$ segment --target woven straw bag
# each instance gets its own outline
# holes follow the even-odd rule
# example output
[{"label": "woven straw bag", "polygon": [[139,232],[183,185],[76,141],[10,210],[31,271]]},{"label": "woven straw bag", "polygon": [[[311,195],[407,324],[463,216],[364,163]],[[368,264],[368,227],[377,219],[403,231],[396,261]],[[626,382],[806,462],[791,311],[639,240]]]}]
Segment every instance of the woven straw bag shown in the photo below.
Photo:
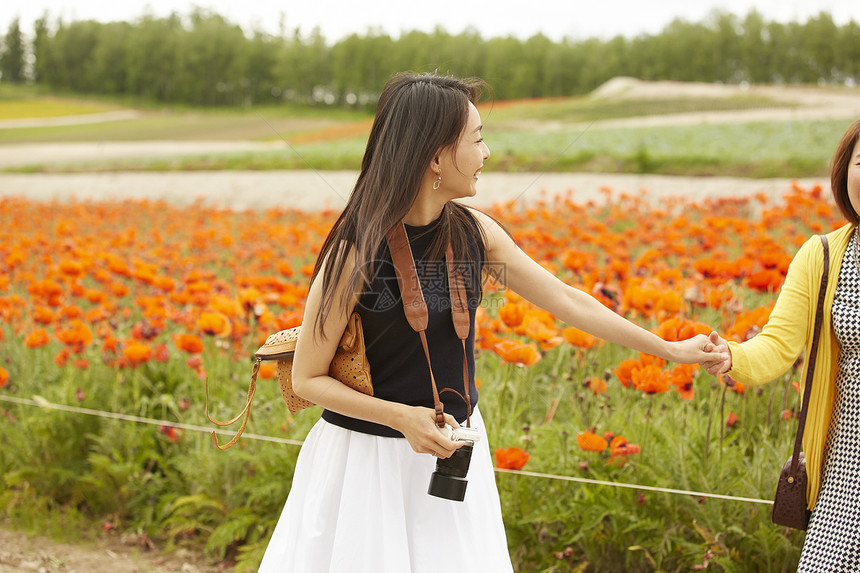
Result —
[{"label": "woven straw bag", "polygon": [[[365,354],[364,337],[359,313],[354,312],[350,318],[329,369],[329,376],[358,391],[373,396],[373,389],[370,376],[370,367]],[[295,347],[301,327],[295,327],[269,336],[262,347],[255,354],[258,360],[277,360],[277,376],[283,398],[292,414],[315,404],[296,395],[292,388],[292,369]]]},{"label": "woven straw bag", "polygon": [[[263,345],[257,350],[245,407],[241,413],[232,419],[224,422],[215,420],[209,415],[208,402],[208,379],[206,385],[206,415],[211,422],[220,426],[228,426],[242,419],[242,424],[234,437],[227,443],[223,445],[218,444],[215,432],[211,433],[213,443],[221,450],[232,447],[243,433],[250,415],[251,405],[256,388],[256,381],[262,361],[277,361],[277,375],[280,385],[282,396],[292,414],[315,404],[296,395],[292,387],[292,370],[295,348],[301,327],[294,327],[269,336]],[[329,375],[344,384],[364,394],[373,395],[369,363],[366,357],[363,331],[359,314],[354,311],[348,322],[330,366]]]}]

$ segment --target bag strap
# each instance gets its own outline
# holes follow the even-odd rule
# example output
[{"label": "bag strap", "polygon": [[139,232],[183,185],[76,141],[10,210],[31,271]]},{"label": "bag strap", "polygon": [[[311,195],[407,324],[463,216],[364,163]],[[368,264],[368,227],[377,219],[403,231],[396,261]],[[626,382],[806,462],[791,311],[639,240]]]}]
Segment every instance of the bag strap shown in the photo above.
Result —
[{"label": "bag strap", "polygon": [[[429,369],[434,402],[437,426],[444,427],[444,408],[440,398],[432,368],[426,334],[429,318],[427,306],[418,277],[415,262],[403,222],[394,226],[386,235],[400,289],[405,315],[410,327],[419,334]],[[452,249],[449,241],[446,252],[449,286],[451,297],[453,320],[456,334],[462,343],[464,355],[463,371],[465,395],[461,395],[467,405],[467,426],[470,426],[471,403],[469,396],[469,385],[465,343],[470,329],[470,321],[463,277],[455,272]]]},{"label": "bag strap", "polygon": [[251,404],[256,390],[256,383],[261,364],[261,359],[257,357],[252,368],[252,375],[247,397],[247,401],[243,411],[231,420],[224,422],[219,421],[212,418],[209,412],[209,395],[208,376],[205,381],[205,393],[206,397],[205,406],[205,413],[210,422],[222,427],[231,425],[240,419],[243,419],[241,426],[235,436],[228,442],[222,446],[218,443],[215,430],[213,430],[210,435],[213,443],[219,450],[225,450],[233,446],[239,439],[244,431],[250,415]]},{"label": "bag strap", "polygon": [[829,247],[827,237],[820,234],[824,254],[823,268],[815,317],[814,333],[811,347],[809,351],[807,372],[806,376],[802,406],[799,417],[797,433],[793,452],[790,473],[794,474],[797,468],[802,445],[802,439],[805,427],[806,417],[809,403],[820,334],[829,270]]}]

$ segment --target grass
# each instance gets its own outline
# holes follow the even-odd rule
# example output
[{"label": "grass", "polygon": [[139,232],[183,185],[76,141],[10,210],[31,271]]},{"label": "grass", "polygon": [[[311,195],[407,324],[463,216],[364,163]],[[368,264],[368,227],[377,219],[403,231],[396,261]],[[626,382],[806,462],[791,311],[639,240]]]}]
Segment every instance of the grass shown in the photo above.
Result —
[{"label": "grass", "polygon": [[[491,150],[489,168],[496,172],[542,172],[649,173],[696,176],[783,177],[787,178],[822,177],[827,175],[830,156],[844,127],[844,121],[820,121],[771,122],[630,128],[585,128],[538,132],[529,130],[498,128],[488,121],[484,133]],[[9,168],[9,172],[101,172],[126,171],[264,170],[285,169],[355,170],[359,167],[366,142],[364,135],[315,143],[296,143],[282,150],[271,151],[219,153],[169,157],[80,162],[72,164],[31,165]],[[291,136],[313,138],[308,132],[291,132],[285,123],[284,139],[290,142]],[[149,129],[160,129],[156,121]],[[120,132],[122,126],[111,126]]]},{"label": "grass", "polygon": [[702,98],[681,97],[654,99],[607,100],[584,96],[580,97],[505,101],[483,104],[481,110],[487,119],[500,123],[528,120],[574,122],[584,122],[645,116],[695,112],[726,111],[782,107],[787,108],[793,106],[764,97],[743,96],[720,98]]}]

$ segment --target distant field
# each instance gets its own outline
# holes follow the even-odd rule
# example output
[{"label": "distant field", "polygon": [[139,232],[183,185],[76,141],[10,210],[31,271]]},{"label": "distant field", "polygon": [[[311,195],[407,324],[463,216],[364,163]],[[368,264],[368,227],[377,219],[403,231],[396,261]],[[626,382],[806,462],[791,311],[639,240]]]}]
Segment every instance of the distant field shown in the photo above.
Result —
[{"label": "distant field", "polygon": [[43,97],[38,99],[26,100],[0,101],[0,120],[27,118],[43,118],[90,114],[116,110],[118,106],[83,100],[75,100],[60,98]]},{"label": "distant field", "polygon": [[[682,114],[786,110],[791,115],[799,104],[748,93],[730,97],[686,96],[673,92],[663,97],[632,97],[626,93],[624,99],[581,97],[501,101],[481,104],[485,138],[492,152],[491,164],[494,171],[563,171],[649,173],[684,175],[728,175],[754,177],[816,177],[826,175],[829,157],[847,123],[842,120],[822,119],[704,123],[684,125],[633,126],[631,119]],[[142,141],[286,141],[289,145],[282,150],[186,155],[64,162],[60,158],[49,164],[18,165],[6,171],[31,172],[222,170],[319,169],[358,169],[372,118],[371,111],[281,106],[248,109],[226,108],[156,108],[144,106],[138,119],[65,126],[55,125],[0,130],[0,146],[36,143]],[[0,92],[0,119],[16,117],[51,117],[65,110],[103,111],[120,108],[119,102],[85,101],[45,96],[24,91],[17,95]],[[630,123],[629,127],[618,127],[618,121]]]},{"label": "distant field", "polygon": [[[817,177],[827,175],[830,157],[845,126],[845,121],[772,122],[636,128],[590,129],[547,131],[496,130],[490,123],[483,133],[492,153],[488,166],[495,171],[562,171],[629,173],[651,173],[681,175],[719,175],[753,177]],[[282,150],[191,155],[161,158],[79,162],[74,164],[36,165],[6,170],[24,172],[163,171],[213,170],[332,169],[358,170],[366,142],[366,136],[352,137],[314,143],[294,144]]]},{"label": "distant field", "polygon": [[[338,109],[289,106],[277,107],[268,106],[246,110],[231,108],[178,108],[144,109],[144,116],[139,119],[69,126],[50,126],[0,130],[0,143],[21,143],[83,141],[134,141],[157,140],[270,140],[288,137],[331,139],[332,132],[342,131],[341,140],[356,135],[356,127],[364,136],[369,130],[372,112]],[[677,98],[635,101],[618,101],[596,100],[585,97],[503,101],[481,104],[486,123],[506,128],[509,123],[519,124],[523,121],[551,121],[572,123],[686,112],[740,110],[781,105],[769,99],[748,97],[734,98]],[[119,104],[31,95],[25,99],[22,93],[18,99],[5,99],[0,91],[0,119],[41,118],[80,113],[105,111],[119,109]]]}]

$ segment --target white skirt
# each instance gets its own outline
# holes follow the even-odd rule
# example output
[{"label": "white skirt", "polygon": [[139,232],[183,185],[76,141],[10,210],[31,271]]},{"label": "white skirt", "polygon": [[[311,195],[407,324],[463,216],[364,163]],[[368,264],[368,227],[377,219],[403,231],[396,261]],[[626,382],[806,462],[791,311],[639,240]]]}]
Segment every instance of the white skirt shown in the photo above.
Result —
[{"label": "white skirt", "polygon": [[464,502],[441,499],[427,494],[427,487],[437,459],[432,456],[413,452],[407,440],[370,435],[345,429],[320,419],[309,433],[299,454],[291,490],[258,571],[265,573],[407,573],[436,572],[440,570],[512,572],[494,473],[485,428],[477,408],[472,416],[472,426],[480,430],[483,438],[475,445],[467,477],[468,483]]}]

